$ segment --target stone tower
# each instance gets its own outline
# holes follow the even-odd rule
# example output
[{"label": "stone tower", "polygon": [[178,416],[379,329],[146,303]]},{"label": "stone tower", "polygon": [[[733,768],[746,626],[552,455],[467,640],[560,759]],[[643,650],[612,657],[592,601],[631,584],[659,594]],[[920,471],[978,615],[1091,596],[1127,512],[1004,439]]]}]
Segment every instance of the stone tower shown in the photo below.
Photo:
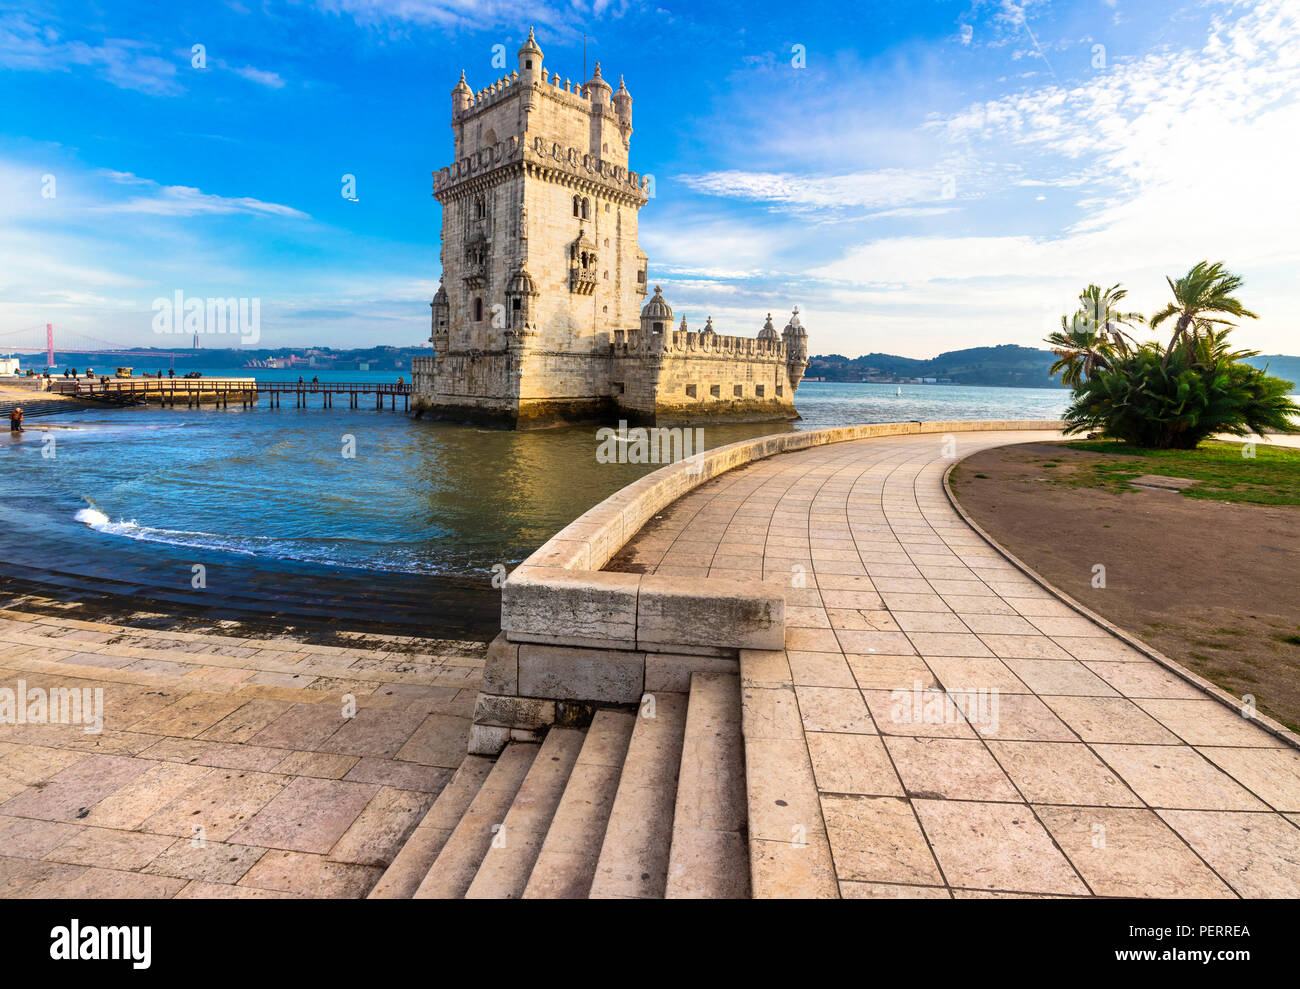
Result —
[{"label": "stone tower", "polygon": [[434,172],[434,194],[442,207],[442,283],[430,305],[434,355],[412,361],[413,408],[420,414],[531,427],[568,421],[628,419],[665,424],[713,420],[768,421],[799,418],[793,400],[807,363],[807,336],[796,310],[779,338],[770,316],[756,338],[715,332],[711,316],[701,332],[691,332],[684,317],[675,329],[673,310],[658,287],[647,301],[647,257],[638,245],[638,216],[648,199],[639,175],[629,169],[633,101],[622,78],[615,92],[597,64],[591,79],[577,85],[548,71],[531,29],[513,72],[482,89],[472,90],[463,73],[450,93],[455,162]]},{"label": "stone tower", "polygon": [[424,383],[443,412],[522,425],[605,416],[611,403],[607,361],[614,330],[636,325],[646,286],[646,259],[638,244],[638,212],[647,200],[638,176],[629,170],[632,98],[623,84],[613,94],[597,63],[592,77],[580,86],[547,71],[543,53],[530,30],[514,72],[475,92],[462,76],[450,94],[456,163],[435,173],[434,194],[442,206],[442,284],[432,304],[434,366],[418,369],[434,379]]}]

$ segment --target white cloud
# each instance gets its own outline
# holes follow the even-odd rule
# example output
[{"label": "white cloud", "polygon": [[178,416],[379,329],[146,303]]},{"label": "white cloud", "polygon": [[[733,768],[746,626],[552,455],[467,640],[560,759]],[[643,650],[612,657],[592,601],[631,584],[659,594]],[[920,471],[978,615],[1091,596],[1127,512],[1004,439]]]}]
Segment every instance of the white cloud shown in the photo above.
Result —
[{"label": "white cloud", "polygon": [[150,187],[150,193],[121,201],[102,204],[91,208],[107,212],[126,213],[143,213],[164,216],[181,216],[246,214],[301,219],[309,218],[308,214],[287,205],[266,202],[250,197],[227,197],[203,192],[197,188],[182,186],[163,186],[128,173],[108,172],[115,183]]},{"label": "white cloud", "polygon": [[264,70],[248,65],[239,66],[231,64],[223,59],[215,59],[212,64],[217,68],[232,72],[240,77],[259,85],[273,89],[281,89],[286,85],[285,80],[276,72]]},{"label": "white cloud", "polygon": [[[1111,58],[1109,68],[1070,82],[1026,88],[917,123],[916,148],[934,138],[953,155],[964,207],[972,190],[985,201],[977,219],[966,209],[950,223],[928,210],[935,167],[867,169],[836,175],[817,174],[820,149],[808,154],[794,141],[782,169],[769,172],[720,170],[687,180],[698,193],[781,204],[791,216],[785,232],[737,219],[767,251],[747,251],[746,270],[807,271],[799,296],[806,300],[816,350],[852,352],[864,326],[890,333],[889,348],[876,339],[870,349],[899,349],[941,341],[946,348],[992,342],[1036,343],[1050,324],[1050,306],[1063,310],[1086,282],[1125,282],[1137,307],[1151,313],[1166,300],[1165,274],[1180,274],[1200,259],[1223,260],[1246,277],[1245,299],[1265,318],[1244,326],[1237,343],[1270,351],[1295,351],[1300,307],[1293,275],[1300,266],[1300,187],[1293,175],[1300,143],[1300,9],[1285,0],[1234,3],[1214,18],[1203,43],[1183,49],[1162,49],[1128,60]],[[912,231],[898,215],[879,236],[863,225],[847,225],[831,243],[801,236],[800,213],[845,204],[881,208],[894,201],[898,210],[917,209]],[[677,246],[694,238],[680,235],[665,242],[673,262],[707,253],[693,245],[677,254]],[[1007,3],[1001,13],[1009,28],[1022,17],[1021,5]],[[980,303],[992,285],[997,304]]]},{"label": "white cloud", "polygon": [[847,207],[886,208],[950,198],[945,187],[950,183],[955,191],[955,180],[951,172],[942,170],[912,171],[901,169],[884,169],[837,175],[814,175],[727,170],[694,175],[679,176],[678,180],[697,192],[729,198],[768,203],[795,209],[839,210]]},{"label": "white cloud", "polygon": [[65,40],[55,28],[38,26],[22,14],[0,15],[0,66],[16,70],[69,72],[75,67],[88,67],[114,86],[156,95],[173,95],[183,90],[178,82],[176,62],[155,55],[156,47],[146,43],[122,39],[106,39],[99,44]]}]

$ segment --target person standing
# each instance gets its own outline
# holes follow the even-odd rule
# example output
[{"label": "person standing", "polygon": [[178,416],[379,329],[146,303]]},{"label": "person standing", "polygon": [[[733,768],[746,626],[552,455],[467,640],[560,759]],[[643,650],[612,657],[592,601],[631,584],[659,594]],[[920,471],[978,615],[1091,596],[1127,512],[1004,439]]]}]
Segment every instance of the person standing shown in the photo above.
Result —
[{"label": "person standing", "polygon": [[23,409],[20,407],[15,407],[9,412],[10,432],[19,432],[24,431],[23,424]]}]

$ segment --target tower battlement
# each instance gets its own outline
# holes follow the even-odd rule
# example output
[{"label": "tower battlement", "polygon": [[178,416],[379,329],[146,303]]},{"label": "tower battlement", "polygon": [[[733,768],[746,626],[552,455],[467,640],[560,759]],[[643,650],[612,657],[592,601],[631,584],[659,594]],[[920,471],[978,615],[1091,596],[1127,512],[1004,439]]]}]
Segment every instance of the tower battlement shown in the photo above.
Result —
[{"label": "tower battlement", "polygon": [[[531,425],[620,414],[652,419],[680,406],[692,417],[796,418],[791,398],[806,365],[806,335],[778,339],[770,319],[757,338],[718,336],[709,325],[698,334],[672,328],[672,313],[658,288],[647,304],[647,257],[638,244],[638,213],[649,201],[646,180],[629,166],[633,100],[622,78],[614,91],[597,62],[592,77],[580,85],[549,72],[531,29],[514,71],[475,91],[462,73],[452,92],[453,161],[433,173],[433,194],[442,207],[442,283],[431,305],[433,358],[418,358],[412,369],[417,409],[433,415],[504,420],[509,425]],[[699,380],[687,383],[691,363]]]}]

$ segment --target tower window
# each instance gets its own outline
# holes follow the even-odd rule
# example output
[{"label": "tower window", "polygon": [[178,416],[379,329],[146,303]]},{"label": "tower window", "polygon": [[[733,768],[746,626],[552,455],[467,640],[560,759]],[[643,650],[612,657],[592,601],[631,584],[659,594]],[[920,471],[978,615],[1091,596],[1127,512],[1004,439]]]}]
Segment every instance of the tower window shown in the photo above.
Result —
[{"label": "tower window", "polygon": [[580,216],[580,197],[574,195],[573,202],[573,214],[576,218]]},{"label": "tower window", "polygon": [[720,385],[711,385],[710,388],[710,396],[714,398],[720,398]]},{"label": "tower window", "polygon": [[475,297],[473,307],[474,321],[481,321],[483,317],[483,302],[481,297]]},{"label": "tower window", "polygon": [[588,219],[589,203],[589,199],[583,198],[581,202],[581,219]]},{"label": "tower window", "polygon": [[530,58],[525,61],[525,69],[532,69],[532,62]]},{"label": "tower window", "polygon": [[755,391],[756,397],[761,398],[765,398],[765,386],[761,385],[757,385]]},{"label": "tower window", "polygon": [[512,299],[512,309],[517,311],[521,309],[521,300],[518,296]]},{"label": "tower window", "polygon": [[697,396],[697,386],[693,384],[685,386],[685,390],[687,397],[694,398]]},{"label": "tower window", "polygon": [[733,393],[734,397],[743,397],[743,385],[735,385],[733,388]]}]

